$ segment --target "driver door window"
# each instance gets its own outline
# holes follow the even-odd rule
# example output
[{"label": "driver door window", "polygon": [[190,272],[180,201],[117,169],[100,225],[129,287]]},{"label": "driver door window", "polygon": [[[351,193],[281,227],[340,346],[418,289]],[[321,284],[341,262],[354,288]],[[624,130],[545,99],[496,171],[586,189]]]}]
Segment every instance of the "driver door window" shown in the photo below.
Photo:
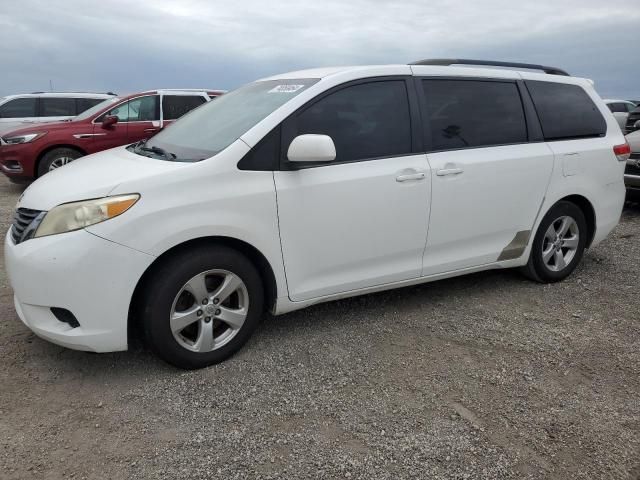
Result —
[{"label": "driver door window", "polygon": [[336,147],[336,162],[350,162],[368,159],[411,154],[412,148],[411,125],[407,93],[405,82],[401,80],[374,82],[347,87],[329,95],[317,102],[296,117],[297,134],[324,134],[331,137]]},{"label": "driver door window", "polygon": [[125,122],[148,121],[155,121],[159,120],[158,97],[154,95],[150,96],[138,97],[116,107],[107,113],[108,116],[118,116],[118,123]]}]

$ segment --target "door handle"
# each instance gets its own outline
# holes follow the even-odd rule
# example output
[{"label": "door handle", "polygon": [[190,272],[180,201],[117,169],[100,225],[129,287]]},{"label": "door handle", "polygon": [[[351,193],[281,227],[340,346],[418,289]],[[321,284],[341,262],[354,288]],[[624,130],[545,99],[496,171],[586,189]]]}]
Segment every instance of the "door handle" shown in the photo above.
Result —
[{"label": "door handle", "polygon": [[156,132],[160,130],[160,128],[148,128],[143,131],[146,133],[151,133]]},{"label": "door handle", "polygon": [[436,174],[437,176],[456,175],[464,172],[462,168],[446,168],[448,169],[443,169],[437,170]]},{"label": "door handle", "polygon": [[399,182],[403,182],[415,180],[421,180],[425,178],[425,173],[423,172],[420,172],[416,173],[399,175],[396,177],[396,181]]}]

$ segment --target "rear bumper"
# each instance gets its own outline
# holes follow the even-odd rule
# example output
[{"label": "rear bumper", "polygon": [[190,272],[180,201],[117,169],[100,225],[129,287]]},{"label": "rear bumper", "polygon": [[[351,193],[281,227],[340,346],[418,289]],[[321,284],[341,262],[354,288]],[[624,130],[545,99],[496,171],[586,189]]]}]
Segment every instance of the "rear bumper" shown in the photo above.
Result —
[{"label": "rear bumper", "polygon": [[[14,291],[14,304],[19,317],[35,334],[51,342],[73,349],[101,352],[125,350],[127,346],[127,323],[130,300],[139,279],[153,260],[152,256],[103,239],[83,230],[29,240],[17,245],[13,243],[8,233],[5,239],[5,263],[10,283]],[[59,320],[51,311],[51,307],[65,308],[74,315],[80,325],[74,328],[69,324]]]},{"label": "rear bumper", "polygon": [[595,205],[596,209],[595,215],[596,219],[596,231],[591,246],[594,247],[607,237],[608,234],[618,225],[622,212],[626,195],[625,187],[623,181],[618,181],[605,186],[604,194],[600,197],[600,201]]}]

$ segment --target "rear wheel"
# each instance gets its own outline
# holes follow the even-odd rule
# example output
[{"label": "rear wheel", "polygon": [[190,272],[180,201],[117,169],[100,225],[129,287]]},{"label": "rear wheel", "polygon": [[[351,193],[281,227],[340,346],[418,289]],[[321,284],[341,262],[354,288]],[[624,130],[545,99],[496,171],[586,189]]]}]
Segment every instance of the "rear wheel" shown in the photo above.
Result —
[{"label": "rear wheel", "polygon": [[562,280],[571,274],[580,262],[584,253],[587,236],[587,224],[582,210],[572,202],[562,201],[554,205],[545,216],[539,226],[534,239],[528,263],[525,268],[525,274],[536,281],[545,282],[556,282]]},{"label": "rear wheel", "polygon": [[263,286],[258,272],[251,262],[240,253],[232,249],[221,246],[198,248],[194,251],[186,251],[171,258],[155,272],[146,286],[141,300],[142,314],[145,336],[154,352],[166,361],[178,367],[190,369],[199,368],[223,361],[239,350],[255,330],[263,311]]},{"label": "rear wheel", "polygon": [[38,177],[39,177],[51,171],[61,167],[83,156],[83,154],[77,150],[70,148],[62,147],[60,148],[56,148],[46,153],[42,158],[38,166]]}]

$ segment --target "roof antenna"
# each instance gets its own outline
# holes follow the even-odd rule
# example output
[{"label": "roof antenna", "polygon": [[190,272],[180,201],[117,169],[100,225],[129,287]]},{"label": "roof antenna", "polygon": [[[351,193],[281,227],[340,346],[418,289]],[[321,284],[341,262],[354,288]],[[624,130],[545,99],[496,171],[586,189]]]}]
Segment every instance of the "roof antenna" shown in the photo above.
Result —
[{"label": "roof antenna", "polygon": [[53,84],[51,79],[49,80],[50,88],[50,92],[53,92]]}]

